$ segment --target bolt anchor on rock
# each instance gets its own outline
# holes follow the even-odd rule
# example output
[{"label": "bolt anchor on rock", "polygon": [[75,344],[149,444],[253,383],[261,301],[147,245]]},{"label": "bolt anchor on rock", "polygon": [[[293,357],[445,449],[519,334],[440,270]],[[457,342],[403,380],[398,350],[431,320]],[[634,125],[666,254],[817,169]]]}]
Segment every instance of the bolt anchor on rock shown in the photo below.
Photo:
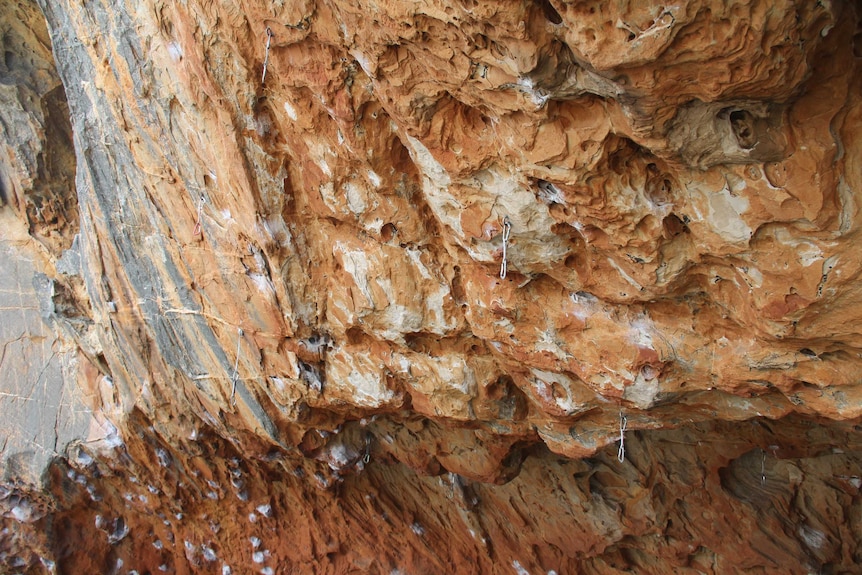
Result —
[{"label": "bolt anchor on rock", "polygon": [[196,222],[193,231],[193,235],[197,236],[201,234],[202,209],[205,202],[205,199],[203,195],[200,195],[197,207],[197,211]]},{"label": "bolt anchor on rock", "polygon": [[265,51],[265,58],[263,64],[262,79],[261,83],[264,84],[267,73],[268,59],[272,36],[273,38],[273,33],[270,27],[266,27],[266,33],[267,37]]},{"label": "bolt anchor on rock", "polygon": [[511,229],[511,223],[508,216],[505,216],[503,222],[502,252],[502,260],[500,274],[500,279],[505,279],[507,274],[507,245],[510,237]]},{"label": "bolt anchor on rock", "polygon": [[618,452],[618,461],[622,464],[625,460],[625,432],[627,428],[627,417],[620,410],[620,442]]},{"label": "bolt anchor on rock", "polygon": [[236,406],[236,400],[235,398],[238,379],[238,365],[240,357],[242,336],[244,335],[242,328],[238,328],[238,332],[237,347],[235,357],[235,363],[232,375],[231,374],[232,388],[230,401],[232,406]]}]

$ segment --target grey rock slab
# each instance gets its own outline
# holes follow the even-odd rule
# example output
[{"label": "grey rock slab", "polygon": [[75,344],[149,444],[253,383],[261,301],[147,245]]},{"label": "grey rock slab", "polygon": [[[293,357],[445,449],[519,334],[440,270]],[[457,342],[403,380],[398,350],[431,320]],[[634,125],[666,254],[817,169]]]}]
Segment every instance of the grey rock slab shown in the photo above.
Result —
[{"label": "grey rock slab", "polygon": [[18,230],[14,217],[7,207],[0,211],[0,472],[3,481],[19,480],[33,484],[37,483],[51,459],[63,453],[66,445],[73,440],[86,438],[90,426],[91,412],[83,402],[76,382],[78,357],[75,347],[59,339],[54,331],[43,319],[33,279],[39,276],[39,255],[33,242],[27,239],[25,230]]}]

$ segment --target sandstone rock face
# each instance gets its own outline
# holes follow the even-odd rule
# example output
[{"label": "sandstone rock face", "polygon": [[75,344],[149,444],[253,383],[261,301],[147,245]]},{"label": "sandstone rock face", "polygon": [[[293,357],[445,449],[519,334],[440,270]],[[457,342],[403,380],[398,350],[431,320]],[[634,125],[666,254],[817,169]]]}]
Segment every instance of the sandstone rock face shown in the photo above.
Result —
[{"label": "sandstone rock face", "polygon": [[862,447],[860,195],[862,191],[862,15],[854,2],[685,1],[671,6],[655,2],[509,1],[83,2],[18,0],[2,15],[6,58],[0,77],[3,199],[38,247],[43,314],[69,359],[58,392],[83,396],[90,429],[72,428],[38,484],[6,473],[0,555],[11,572],[126,573],[851,573],[862,560]]}]

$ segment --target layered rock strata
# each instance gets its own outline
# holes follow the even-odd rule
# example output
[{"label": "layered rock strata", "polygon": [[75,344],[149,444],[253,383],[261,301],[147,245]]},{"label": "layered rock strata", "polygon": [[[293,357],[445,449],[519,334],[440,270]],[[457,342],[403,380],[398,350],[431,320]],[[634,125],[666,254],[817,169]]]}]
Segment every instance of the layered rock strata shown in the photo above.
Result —
[{"label": "layered rock strata", "polygon": [[[71,2],[12,2],[5,19],[3,198],[40,249],[42,315],[71,359],[61,387],[82,394],[93,425],[45,470],[40,488],[7,473],[2,559],[20,572],[143,572],[604,573],[852,572],[860,556],[860,363],[859,216],[862,32],[853,2],[690,1],[681,3],[501,2]],[[56,69],[52,67],[39,9],[47,21]]]}]

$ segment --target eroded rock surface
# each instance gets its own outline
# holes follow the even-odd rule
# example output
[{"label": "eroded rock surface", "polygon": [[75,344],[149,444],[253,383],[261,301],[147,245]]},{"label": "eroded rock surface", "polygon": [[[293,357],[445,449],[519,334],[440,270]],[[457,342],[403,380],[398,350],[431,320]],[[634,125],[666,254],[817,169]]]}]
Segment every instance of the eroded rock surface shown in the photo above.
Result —
[{"label": "eroded rock surface", "polygon": [[3,97],[16,104],[3,114],[31,127],[32,137],[5,129],[4,198],[43,248],[55,335],[77,353],[75,379],[93,411],[93,430],[46,469],[41,487],[15,484],[3,491],[8,510],[31,500],[44,508],[24,523],[7,511],[2,560],[21,572],[616,573],[852,573],[860,557],[860,452],[862,313],[860,226],[862,93],[860,12],[853,2],[565,2],[186,2],[40,2],[58,66],[54,73],[35,5],[13,2],[3,41],[31,59],[7,56]]}]

